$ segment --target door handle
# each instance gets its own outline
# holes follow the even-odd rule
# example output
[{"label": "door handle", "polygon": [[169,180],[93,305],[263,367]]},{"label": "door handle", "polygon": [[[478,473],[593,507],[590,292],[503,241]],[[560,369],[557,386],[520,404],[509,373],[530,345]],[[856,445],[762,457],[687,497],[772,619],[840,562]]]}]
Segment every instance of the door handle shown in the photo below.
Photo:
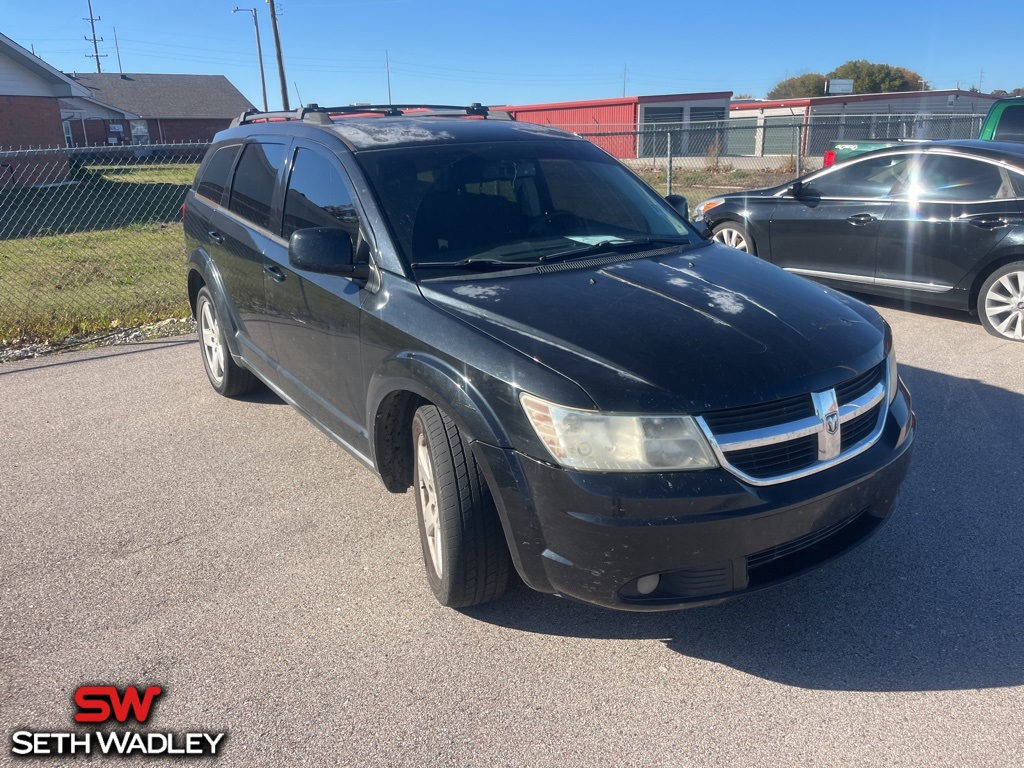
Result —
[{"label": "door handle", "polygon": [[870,214],[864,213],[862,214],[858,214],[848,217],[847,221],[856,226],[865,225],[875,220],[875,217]]},{"label": "door handle", "polygon": [[1007,226],[1008,224],[1006,220],[998,217],[979,217],[975,218],[971,218],[968,220],[973,226],[984,229],[994,229]]},{"label": "door handle", "polygon": [[214,243],[221,244],[224,242],[224,237],[214,230],[210,230],[207,234]]},{"label": "door handle", "polygon": [[276,265],[270,264],[265,264],[263,267],[264,271],[276,282],[282,282],[286,279],[286,275],[281,268]]}]

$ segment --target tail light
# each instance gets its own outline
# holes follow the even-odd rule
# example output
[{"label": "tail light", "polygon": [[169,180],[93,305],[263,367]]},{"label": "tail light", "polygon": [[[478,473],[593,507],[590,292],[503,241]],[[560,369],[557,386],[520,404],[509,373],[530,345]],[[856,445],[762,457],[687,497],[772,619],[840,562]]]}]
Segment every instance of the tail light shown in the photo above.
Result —
[{"label": "tail light", "polygon": [[836,155],[835,151],[830,150],[825,152],[823,162],[823,167],[829,167],[834,165],[836,159]]}]

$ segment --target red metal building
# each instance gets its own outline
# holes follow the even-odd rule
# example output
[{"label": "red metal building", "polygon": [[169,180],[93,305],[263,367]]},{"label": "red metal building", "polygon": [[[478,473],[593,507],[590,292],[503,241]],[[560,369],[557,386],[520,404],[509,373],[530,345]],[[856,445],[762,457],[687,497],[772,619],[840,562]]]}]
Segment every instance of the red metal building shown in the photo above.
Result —
[{"label": "red metal building", "polygon": [[512,106],[502,108],[514,115],[517,120],[559,127],[585,136],[617,158],[636,158],[641,155],[639,135],[644,126],[661,123],[687,123],[727,119],[732,91],[699,93],[626,97],[596,100]]}]

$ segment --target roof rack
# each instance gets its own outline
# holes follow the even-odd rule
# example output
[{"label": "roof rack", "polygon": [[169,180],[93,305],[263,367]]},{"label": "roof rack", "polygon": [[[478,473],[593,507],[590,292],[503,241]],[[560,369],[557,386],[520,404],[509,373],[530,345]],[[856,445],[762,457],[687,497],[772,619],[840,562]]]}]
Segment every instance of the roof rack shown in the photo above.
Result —
[{"label": "roof rack", "polygon": [[384,117],[402,116],[411,111],[417,117],[427,116],[470,117],[510,120],[515,119],[508,111],[493,110],[479,103],[473,103],[467,106],[416,104],[391,104],[387,105],[357,104],[329,107],[322,107],[315,102],[299,109],[288,111],[262,112],[255,109],[248,110],[232,121],[231,127],[257,122],[291,121],[298,120],[324,125],[332,125],[334,116],[375,114]]}]

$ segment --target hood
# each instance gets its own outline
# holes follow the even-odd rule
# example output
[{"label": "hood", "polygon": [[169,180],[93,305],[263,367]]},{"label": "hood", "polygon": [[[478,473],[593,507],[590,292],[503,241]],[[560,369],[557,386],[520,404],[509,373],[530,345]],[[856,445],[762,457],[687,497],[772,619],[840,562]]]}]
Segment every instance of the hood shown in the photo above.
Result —
[{"label": "hood", "polygon": [[571,262],[542,267],[546,273],[430,281],[420,284],[425,299],[578,384],[602,411],[643,412],[696,412],[766,401],[826,389],[880,362],[884,355],[884,323],[874,310],[833,290],[787,273],[758,259],[715,243],[675,255],[580,269]]}]

